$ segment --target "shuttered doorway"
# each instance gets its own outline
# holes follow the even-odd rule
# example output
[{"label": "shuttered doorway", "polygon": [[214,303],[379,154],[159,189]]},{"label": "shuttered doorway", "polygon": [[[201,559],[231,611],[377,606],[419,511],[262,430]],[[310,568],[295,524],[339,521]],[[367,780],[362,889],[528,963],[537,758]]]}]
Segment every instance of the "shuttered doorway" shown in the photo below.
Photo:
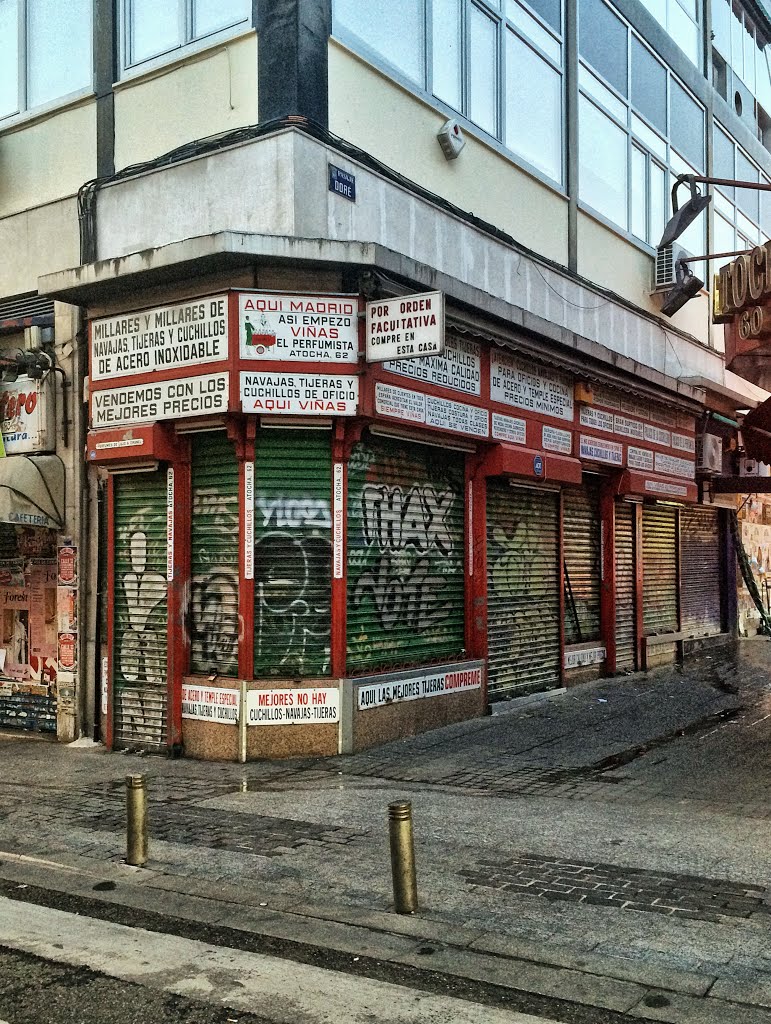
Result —
[{"label": "shuttered doorway", "polygon": [[558,494],[513,487],[491,479],[488,483],[487,515],[488,611],[488,684],[490,701],[560,687],[559,500]]},{"label": "shuttered doorway", "polygon": [[331,440],[329,430],[262,429],[258,435],[255,459],[254,644],[254,676],[292,678],[324,675],[330,672],[331,560]]},{"label": "shuttered doorway", "polygon": [[232,678],[238,675],[239,596],[239,470],[234,448],[224,431],[195,434],[191,439],[192,453],[191,580],[190,611],[191,672],[208,676],[214,674]]},{"label": "shuttered doorway", "polygon": [[115,546],[113,607],[114,611],[113,687],[114,743],[116,748],[162,749],[166,743],[167,675],[167,602],[166,471],[116,476],[114,484]]},{"label": "shuttered doorway", "polygon": [[601,635],[600,614],[601,581],[600,576],[600,494],[598,482],[590,481],[580,490],[564,490],[563,495],[564,574],[565,596],[565,644],[575,644],[599,640]]},{"label": "shuttered doorway", "polygon": [[636,585],[635,560],[635,505],[628,502],[617,502],[615,509],[615,562],[616,618],[615,636],[616,648],[616,670],[621,671],[635,671],[637,667],[636,646],[636,605],[635,601]]},{"label": "shuttered doorway", "polygon": [[652,506],[644,505],[642,514],[643,552],[643,627],[645,637],[678,631],[678,556],[677,509],[667,506]]},{"label": "shuttered doorway", "polygon": [[700,637],[715,635],[722,631],[723,625],[721,594],[721,533],[720,514],[718,510],[700,507],[689,507],[681,509],[680,516],[681,550],[681,602],[682,630],[687,636]]},{"label": "shuttered doorway", "polygon": [[350,457],[348,481],[348,603],[347,620],[348,668],[353,673],[428,663],[460,657],[464,646],[464,555],[463,456],[436,448],[375,438],[356,446]]}]

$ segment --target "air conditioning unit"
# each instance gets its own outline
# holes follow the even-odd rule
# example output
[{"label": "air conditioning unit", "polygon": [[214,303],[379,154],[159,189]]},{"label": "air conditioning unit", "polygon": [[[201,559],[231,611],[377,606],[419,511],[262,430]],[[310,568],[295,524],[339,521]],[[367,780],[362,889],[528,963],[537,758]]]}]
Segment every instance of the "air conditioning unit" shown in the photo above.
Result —
[{"label": "air conditioning unit", "polygon": [[739,460],[739,477],[767,477],[771,476],[771,468],[768,464],[752,459],[744,457]]},{"label": "air conditioning unit", "polygon": [[722,438],[712,434],[704,434],[697,437],[696,442],[696,470],[703,474],[722,474]]},{"label": "air conditioning unit", "polygon": [[677,282],[675,268],[676,260],[690,256],[689,252],[676,243],[665,246],[657,249],[654,270],[653,293],[664,292],[671,290]]}]

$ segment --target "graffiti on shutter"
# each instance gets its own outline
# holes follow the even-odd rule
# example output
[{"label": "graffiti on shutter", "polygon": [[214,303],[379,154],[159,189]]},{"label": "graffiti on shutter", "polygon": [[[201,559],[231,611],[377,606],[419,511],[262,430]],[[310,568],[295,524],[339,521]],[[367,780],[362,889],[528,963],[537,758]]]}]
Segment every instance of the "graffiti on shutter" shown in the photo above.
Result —
[{"label": "graffiti on shutter", "polygon": [[255,460],[254,655],[254,675],[287,677],[326,675],[330,670],[331,563],[331,441],[329,432],[265,429],[258,436]]},{"label": "graffiti on shutter", "polygon": [[721,596],[721,537],[719,513],[716,509],[693,507],[682,509],[680,514],[682,567],[681,576],[682,628],[683,632],[695,637],[714,635],[720,633],[723,627]]},{"label": "graffiti on shutter", "polygon": [[633,671],[637,668],[636,655],[636,621],[635,600],[636,582],[634,545],[635,523],[635,506],[628,502],[617,502],[615,508],[615,573],[616,595],[616,670]]},{"label": "graffiti on shutter", "polygon": [[166,472],[156,472],[117,477],[115,481],[115,549],[114,556],[115,590],[113,604],[115,619],[113,668],[115,735],[115,746],[136,746],[160,748],[166,740],[167,623],[166,535]]},{"label": "graffiti on shutter", "polygon": [[200,674],[233,677],[238,675],[239,594],[239,476],[235,450],[224,431],[192,435],[192,514],[191,521],[192,577],[190,609],[191,672]]},{"label": "graffiti on shutter", "polygon": [[557,494],[514,488],[491,479],[488,483],[487,517],[489,697],[493,700],[554,688],[560,686],[559,518]]},{"label": "graffiti on shutter", "polygon": [[582,490],[566,490],[563,495],[564,539],[565,627],[565,644],[572,644],[600,640],[600,594],[601,590],[600,569],[600,511],[599,484],[587,483]]},{"label": "graffiti on shutter", "polygon": [[464,555],[463,456],[421,446],[376,440],[355,446],[349,464],[348,543],[348,668],[353,672],[431,662],[461,655],[464,642]]},{"label": "graffiti on shutter", "polygon": [[643,623],[645,636],[657,635],[678,630],[678,604],[677,509],[670,507],[645,505],[643,509]]}]

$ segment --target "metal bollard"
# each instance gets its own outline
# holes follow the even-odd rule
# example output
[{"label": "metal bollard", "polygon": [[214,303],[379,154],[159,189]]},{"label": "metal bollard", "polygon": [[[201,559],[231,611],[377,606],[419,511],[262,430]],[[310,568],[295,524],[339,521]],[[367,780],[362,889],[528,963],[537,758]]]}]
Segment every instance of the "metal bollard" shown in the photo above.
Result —
[{"label": "metal bollard", "polygon": [[125,780],[126,784],[127,846],[126,862],[130,865],[137,866],[143,866],[147,863],[148,849],[147,818],[147,798],[146,781],[144,775],[127,775]]},{"label": "metal bollard", "polygon": [[416,876],[411,802],[405,801],[388,804],[389,832],[395,911],[400,914],[412,914],[418,909],[417,881]]}]

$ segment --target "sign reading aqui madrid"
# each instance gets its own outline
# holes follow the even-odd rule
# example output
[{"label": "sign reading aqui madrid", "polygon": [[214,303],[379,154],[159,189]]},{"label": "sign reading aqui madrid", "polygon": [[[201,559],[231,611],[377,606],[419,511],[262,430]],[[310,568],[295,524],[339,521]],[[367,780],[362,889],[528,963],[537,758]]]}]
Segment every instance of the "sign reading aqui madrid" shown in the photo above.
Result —
[{"label": "sign reading aqui madrid", "polygon": [[366,358],[368,362],[375,362],[441,354],[444,349],[444,295],[440,292],[430,292],[370,302],[366,306]]}]

